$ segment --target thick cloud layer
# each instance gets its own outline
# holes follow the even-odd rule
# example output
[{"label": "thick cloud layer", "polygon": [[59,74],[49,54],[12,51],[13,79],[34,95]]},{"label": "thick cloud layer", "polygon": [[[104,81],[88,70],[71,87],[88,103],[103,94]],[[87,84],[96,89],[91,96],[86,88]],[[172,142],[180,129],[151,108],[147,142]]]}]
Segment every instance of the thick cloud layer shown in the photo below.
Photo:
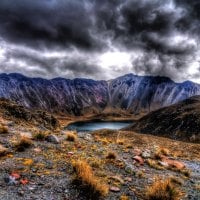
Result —
[{"label": "thick cloud layer", "polygon": [[24,0],[0,0],[0,72],[20,72],[30,76],[40,76],[48,78],[59,76],[68,78],[83,77],[101,79],[108,79],[128,73],[135,73],[143,75],[159,75],[168,76],[176,81],[183,81],[187,79],[200,82],[200,46],[199,42],[200,22],[200,2],[196,0],[112,0],[36,0],[32,1]]}]

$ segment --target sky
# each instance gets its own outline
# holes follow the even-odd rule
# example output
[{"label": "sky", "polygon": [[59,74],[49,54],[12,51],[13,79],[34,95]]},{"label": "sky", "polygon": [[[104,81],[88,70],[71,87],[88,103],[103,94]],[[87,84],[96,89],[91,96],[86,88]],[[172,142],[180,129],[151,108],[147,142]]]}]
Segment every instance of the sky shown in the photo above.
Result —
[{"label": "sky", "polygon": [[132,73],[139,75],[167,76],[178,82],[189,80],[200,83],[200,4],[200,0],[36,0],[32,1],[28,0],[0,0],[0,73],[11,73],[15,72],[34,77],[52,78],[57,77],[74,78],[79,77],[108,80],[125,74]]}]

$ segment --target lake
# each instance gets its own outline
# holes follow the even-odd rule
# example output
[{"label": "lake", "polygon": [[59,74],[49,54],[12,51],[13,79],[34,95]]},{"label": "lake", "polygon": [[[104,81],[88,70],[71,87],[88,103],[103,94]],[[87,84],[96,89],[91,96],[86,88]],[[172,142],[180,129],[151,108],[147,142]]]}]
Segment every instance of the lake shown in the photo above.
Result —
[{"label": "lake", "polygon": [[118,130],[126,127],[132,124],[134,122],[132,121],[103,121],[97,120],[99,121],[87,121],[77,122],[70,124],[65,128],[68,130],[76,130],[78,132],[84,132],[93,131],[97,130],[104,129]]}]

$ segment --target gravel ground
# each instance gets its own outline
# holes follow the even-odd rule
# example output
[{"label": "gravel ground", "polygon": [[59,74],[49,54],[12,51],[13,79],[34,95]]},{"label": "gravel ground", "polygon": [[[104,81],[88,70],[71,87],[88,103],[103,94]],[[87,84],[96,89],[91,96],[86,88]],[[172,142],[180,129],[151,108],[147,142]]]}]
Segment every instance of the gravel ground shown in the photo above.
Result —
[{"label": "gravel ground", "polygon": [[[144,158],[144,164],[140,165],[138,162],[134,162],[134,150],[138,149],[143,152],[147,150],[152,152],[155,146],[164,145],[157,142],[160,138],[151,141],[144,136],[141,136],[140,142],[137,142],[138,135],[132,135],[133,139],[126,138],[124,133],[124,138],[128,140],[128,146],[127,143],[119,145],[113,139],[117,133],[109,132],[105,138],[105,134],[79,134],[77,142],[72,142],[66,141],[63,131],[55,134],[59,140],[58,144],[45,141],[33,141],[33,145],[22,152],[15,151],[12,141],[19,137],[18,133],[26,132],[33,133],[30,131],[14,125],[6,135],[0,134],[0,144],[9,149],[9,153],[5,156],[0,157],[0,199],[4,200],[86,200],[91,199],[85,191],[81,190],[80,187],[73,184],[74,172],[71,162],[80,158],[85,159],[91,164],[98,161],[100,165],[93,167],[95,174],[107,183],[109,187],[117,187],[120,191],[110,191],[107,196],[101,199],[111,200],[120,199],[121,195],[126,195],[130,200],[145,199],[144,194],[146,187],[152,184],[156,176],[163,178],[167,178],[171,176],[181,179],[183,183],[180,187],[186,193],[182,199],[187,199],[196,200],[200,199],[200,193],[199,189],[200,181],[200,162],[198,159],[198,152],[192,160],[183,155],[183,157],[176,157],[176,160],[184,163],[187,169],[191,171],[190,177],[186,177],[177,171],[167,169],[159,170],[149,166]],[[111,151],[115,152],[118,157],[114,160],[110,161],[105,159],[106,154]],[[20,178],[15,180],[17,182],[11,183],[9,177],[13,173],[20,174]],[[173,141],[169,140],[164,142],[166,145],[173,145]],[[20,183],[21,180],[29,180],[24,184]],[[199,150],[199,145],[195,146]]]}]

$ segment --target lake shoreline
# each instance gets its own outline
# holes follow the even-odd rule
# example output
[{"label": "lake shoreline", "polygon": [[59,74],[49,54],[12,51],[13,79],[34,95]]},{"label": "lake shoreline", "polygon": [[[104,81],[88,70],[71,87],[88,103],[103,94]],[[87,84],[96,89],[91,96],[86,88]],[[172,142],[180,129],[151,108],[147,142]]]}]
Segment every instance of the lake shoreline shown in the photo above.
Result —
[{"label": "lake shoreline", "polygon": [[116,121],[112,120],[111,122],[111,120],[93,119],[92,120],[78,121],[71,123],[70,123],[63,129],[68,130],[76,130],[78,132],[89,132],[104,129],[117,130],[121,130],[119,129],[125,128],[129,126],[134,123],[132,120],[120,120]]}]

